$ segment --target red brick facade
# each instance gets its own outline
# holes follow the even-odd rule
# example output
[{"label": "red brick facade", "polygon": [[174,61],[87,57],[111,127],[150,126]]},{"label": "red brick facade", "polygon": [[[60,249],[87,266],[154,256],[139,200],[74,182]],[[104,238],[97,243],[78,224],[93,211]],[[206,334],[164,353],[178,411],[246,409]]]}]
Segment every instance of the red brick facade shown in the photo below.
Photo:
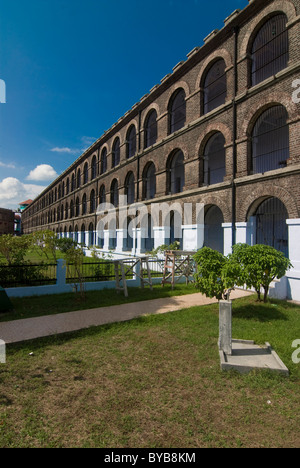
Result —
[{"label": "red brick facade", "polygon": [[[206,212],[210,206],[216,206],[222,211],[223,223],[247,223],[262,201],[270,197],[278,198],[285,206],[290,219],[300,218],[300,192],[299,175],[300,169],[299,128],[300,103],[292,101],[293,82],[300,77],[300,0],[252,0],[244,10],[235,12],[226,20],[224,28],[207,38],[203,46],[192,51],[185,62],[178,64],[170,75],[166,77],[136,104],[79,158],[24,211],[22,220],[24,233],[29,233],[39,229],[50,229],[60,233],[72,233],[83,230],[88,231],[91,225],[95,231],[98,218],[94,208],[90,214],[90,198],[93,190],[96,195],[96,207],[99,202],[100,189],[104,184],[107,202],[110,202],[110,191],[113,180],[117,181],[120,196],[126,193],[125,183],[128,173],[133,172],[135,184],[135,201],[142,201],[145,169],[151,163],[155,165],[156,181],[155,199],[147,202],[175,201],[182,203],[204,203]],[[252,173],[253,130],[260,116],[274,106],[283,106],[288,116],[287,122],[289,134],[289,156],[284,167],[260,173]],[[253,87],[251,83],[251,48],[255,37],[268,19],[279,13],[285,14],[287,19],[286,27],[288,32],[289,56],[287,66]],[[210,68],[220,58],[224,59],[227,89],[225,102],[204,115],[205,79]],[[207,185],[205,178],[205,148],[210,138],[218,132],[223,135],[225,142],[225,173],[221,182]],[[177,149],[184,155],[184,186],[181,192],[170,195],[168,180],[169,175],[168,160]],[[186,115],[184,126],[173,133],[169,133],[169,107],[172,96],[178,89],[183,89],[185,94]],[[157,139],[153,146],[145,148],[145,126],[149,112],[154,109],[157,114]],[[133,124],[136,130],[136,154],[130,159],[126,158],[127,132]],[[120,165],[112,167],[112,147],[117,136],[120,140]],[[107,148],[107,171],[101,175],[101,156],[103,148]],[[80,186],[72,187],[72,176],[76,182],[79,168],[81,176]],[[83,175],[85,163],[88,163],[88,181],[84,183]],[[82,200],[85,194],[87,202],[87,212],[83,214]],[[93,158],[96,158],[96,173],[92,174]],[[76,200],[79,200],[79,213],[76,213]],[[195,213],[192,222],[196,224]]]}]

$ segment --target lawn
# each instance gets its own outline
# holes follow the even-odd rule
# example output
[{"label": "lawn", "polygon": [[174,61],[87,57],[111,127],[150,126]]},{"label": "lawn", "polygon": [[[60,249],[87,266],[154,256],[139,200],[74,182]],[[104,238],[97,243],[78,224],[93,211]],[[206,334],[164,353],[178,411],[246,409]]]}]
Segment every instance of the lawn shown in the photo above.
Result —
[{"label": "lawn", "polygon": [[192,308],[163,315],[148,316],[127,322],[92,328],[84,331],[7,346],[7,363],[0,365],[0,447],[66,447],[133,448],[278,447],[300,447],[300,422],[299,399],[300,365],[292,362],[292,342],[300,337],[300,306],[274,300],[266,305],[255,302],[255,296],[233,301],[233,334],[235,338],[253,339],[258,343],[270,342],[290,371],[289,378],[263,371],[242,376],[234,372],[221,372],[217,346],[218,332],[218,306],[214,305]]}]

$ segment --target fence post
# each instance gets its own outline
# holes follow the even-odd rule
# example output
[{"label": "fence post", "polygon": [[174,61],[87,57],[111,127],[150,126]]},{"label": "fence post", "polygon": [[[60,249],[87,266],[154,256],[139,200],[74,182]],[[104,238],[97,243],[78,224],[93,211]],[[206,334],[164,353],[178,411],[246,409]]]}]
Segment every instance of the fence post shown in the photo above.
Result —
[{"label": "fence post", "polygon": [[57,276],[56,285],[59,286],[65,286],[66,284],[66,263],[64,259],[58,259],[57,262]]}]

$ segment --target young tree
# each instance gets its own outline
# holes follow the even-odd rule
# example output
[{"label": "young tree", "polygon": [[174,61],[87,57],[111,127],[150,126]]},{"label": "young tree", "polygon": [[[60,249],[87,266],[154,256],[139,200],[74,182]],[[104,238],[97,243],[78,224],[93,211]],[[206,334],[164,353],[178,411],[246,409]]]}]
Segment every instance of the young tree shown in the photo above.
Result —
[{"label": "young tree", "polygon": [[36,231],[38,232],[33,233],[33,244],[38,254],[42,256],[46,256],[46,258],[52,257],[53,261],[56,262],[57,260],[57,254],[58,240],[57,236],[53,231],[49,230]]},{"label": "young tree", "polygon": [[270,246],[258,244],[253,246],[250,246],[246,244],[238,244],[233,247],[233,252],[229,257],[230,262],[240,265],[240,271],[238,281],[239,284],[244,284],[249,288],[254,288],[257,294],[259,302],[261,299],[261,289],[264,289],[264,302],[267,302],[267,299],[270,285],[274,279],[283,277],[290,268],[292,268],[292,265],[289,259],[285,257],[283,253]]},{"label": "young tree", "polygon": [[203,247],[202,249],[198,250],[194,257],[197,267],[197,272],[194,274],[196,287],[200,290],[200,292],[211,298],[214,297],[219,300],[227,297],[229,290],[233,289],[237,282],[237,278],[239,277],[240,273],[239,265],[232,259],[231,260],[220,253],[208,247]]}]

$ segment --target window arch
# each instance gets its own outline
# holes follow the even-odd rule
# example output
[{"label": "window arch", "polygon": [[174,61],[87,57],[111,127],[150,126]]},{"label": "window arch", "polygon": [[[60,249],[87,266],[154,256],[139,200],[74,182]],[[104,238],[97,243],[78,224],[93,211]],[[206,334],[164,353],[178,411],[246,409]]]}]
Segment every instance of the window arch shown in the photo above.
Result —
[{"label": "window arch", "polygon": [[85,163],[84,167],[83,182],[84,184],[88,183],[88,163]]},{"label": "window arch", "polygon": [[276,74],[281,70],[287,67],[289,56],[289,50],[288,31],[286,27],[287,21],[286,15],[282,13],[271,17],[259,30],[254,39],[251,50],[251,84],[253,86],[263,81],[269,77]]},{"label": "window arch", "polygon": [[127,198],[127,203],[128,205],[134,203],[135,199],[135,185],[134,174],[131,172],[129,172],[126,177],[125,182],[125,194]]},{"label": "window arch", "polygon": [[256,244],[263,244],[271,246],[284,253],[287,258],[288,256],[288,228],[286,221],[288,218],[288,213],[286,207],[278,198],[270,197],[261,203],[255,213],[256,223]]},{"label": "window arch", "polygon": [[169,135],[180,129],[185,126],[186,118],[186,106],[185,93],[182,88],[175,92],[171,98],[169,105]]},{"label": "window arch", "polygon": [[287,123],[288,117],[287,111],[281,104],[267,109],[257,120],[252,133],[252,169],[253,173],[262,173],[285,167],[289,156],[289,128]]},{"label": "window arch", "polygon": [[86,194],[84,194],[82,200],[82,215],[85,215],[87,212],[87,201]]},{"label": "window arch", "polygon": [[126,143],[126,153],[127,159],[128,159],[132,157],[136,154],[136,129],[134,125],[132,125],[129,129],[127,134]]},{"label": "window arch", "polygon": [[71,200],[70,205],[70,218],[73,218],[74,216],[74,204],[73,200]]},{"label": "window arch", "polygon": [[85,245],[86,239],[85,226],[86,225],[82,224],[81,229],[81,243]]},{"label": "window arch", "polygon": [[80,204],[79,197],[76,198],[75,207],[75,215],[77,218],[80,214]]},{"label": "window arch", "polygon": [[92,160],[91,174],[91,178],[92,180],[96,178],[97,174],[97,160],[95,155]]},{"label": "window arch", "polygon": [[103,184],[100,188],[99,193],[99,205],[104,204],[106,201],[106,196],[105,187]]},{"label": "window arch", "polygon": [[80,168],[78,168],[77,173],[77,188],[80,188],[81,184],[81,172]]},{"label": "window arch", "polygon": [[117,166],[120,164],[120,139],[117,137],[114,142],[113,144],[112,153],[112,168],[113,168]]},{"label": "window arch", "polygon": [[89,246],[93,246],[94,244],[94,226],[92,222],[89,224],[88,235],[88,244]]},{"label": "window arch", "polygon": [[204,246],[209,247],[222,253],[223,253],[224,249],[224,231],[222,225],[224,223],[224,219],[223,214],[221,210],[218,206],[214,205],[210,205],[206,211],[204,219],[204,227],[205,225],[204,234]]},{"label": "window arch", "polygon": [[94,213],[96,209],[96,197],[94,188],[91,192],[90,197],[90,213]]},{"label": "window arch", "polygon": [[73,172],[71,180],[71,191],[74,191],[75,189],[75,175]]},{"label": "window arch", "polygon": [[210,185],[218,183],[223,182],[226,172],[225,163],[225,139],[222,133],[217,132],[209,139],[205,147],[204,154],[204,185]]},{"label": "window arch", "polygon": [[155,144],[157,140],[157,113],[155,110],[151,110],[153,111],[150,111],[147,117],[145,127],[145,148],[147,148]]},{"label": "window arch", "polygon": [[102,150],[101,157],[101,174],[102,174],[106,173],[107,169],[107,148],[105,148]]},{"label": "window arch", "polygon": [[145,168],[143,172],[143,199],[145,200],[149,200],[154,198],[156,193],[156,170],[154,164],[155,163],[150,162]]},{"label": "window arch", "polygon": [[185,184],[184,161],[184,156],[181,150],[177,150],[169,159],[168,165],[167,170],[168,168],[167,179],[167,194],[169,193],[173,194],[182,192]]},{"label": "window arch", "polygon": [[111,185],[111,193],[110,191],[111,197],[111,204],[117,207],[119,203],[119,198],[118,183],[116,179],[114,179]]},{"label": "window arch", "polygon": [[204,81],[203,90],[203,110],[204,114],[205,114],[222,105],[225,103],[227,92],[227,82],[225,68],[226,70],[226,65],[224,59],[218,59],[209,69],[206,74]]}]

